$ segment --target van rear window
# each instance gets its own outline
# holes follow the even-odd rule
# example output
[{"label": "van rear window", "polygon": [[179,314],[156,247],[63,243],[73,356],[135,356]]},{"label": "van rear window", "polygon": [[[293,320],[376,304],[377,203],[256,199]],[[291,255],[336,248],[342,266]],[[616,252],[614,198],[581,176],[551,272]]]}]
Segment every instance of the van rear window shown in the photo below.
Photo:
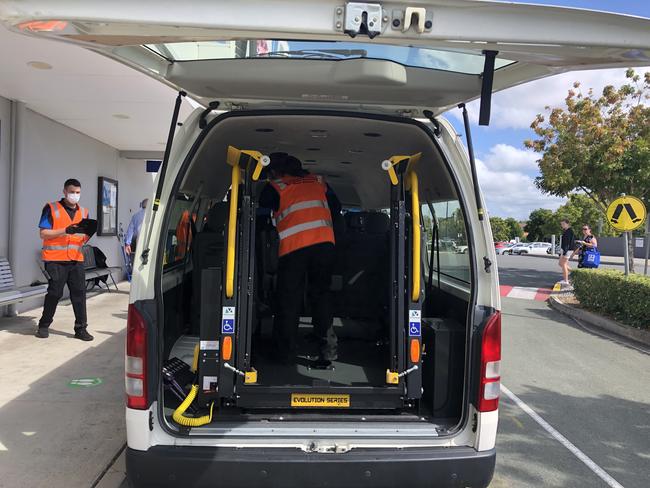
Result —
[{"label": "van rear window", "polygon": [[[237,41],[210,41],[151,44],[145,46],[171,62],[178,61],[192,61],[214,59],[241,59],[262,58],[323,60],[334,61],[362,58],[387,60],[411,67],[432,69],[478,75],[484,70],[484,56],[459,51],[439,50],[422,47],[403,46],[356,42],[272,40],[239,40]],[[495,70],[514,63],[515,61],[496,58]]]}]

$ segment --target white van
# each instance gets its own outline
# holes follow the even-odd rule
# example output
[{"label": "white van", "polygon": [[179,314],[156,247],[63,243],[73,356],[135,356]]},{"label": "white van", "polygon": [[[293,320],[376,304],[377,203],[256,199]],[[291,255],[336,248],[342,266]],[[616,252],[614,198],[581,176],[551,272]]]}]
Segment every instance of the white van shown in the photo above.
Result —
[{"label": "white van", "polygon": [[[129,310],[126,367],[127,471],[132,486],[318,487],[486,487],[494,472],[500,384],[500,302],[493,241],[476,178],[467,117],[463,136],[470,151],[441,113],[480,96],[480,123],[488,123],[491,92],[570,69],[650,65],[650,22],[644,19],[569,9],[489,2],[436,0],[357,3],[330,0],[141,2],[121,0],[82,2],[26,0],[1,2],[1,20],[19,31],[77,43],[135,68],[180,90],[152,208],[148,210],[134,271]],[[324,176],[343,204],[343,214],[333,217],[338,246],[331,288],[340,355],[327,370],[313,368],[314,345],[307,299],[302,311],[298,359],[289,365],[273,363],[270,330],[276,310],[277,237],[271,216],[257,206],[268,154],[279,151],[297,156],[307,171]],[[203,105],[179,126],[176,119],[180,100],[186,94]]]}]

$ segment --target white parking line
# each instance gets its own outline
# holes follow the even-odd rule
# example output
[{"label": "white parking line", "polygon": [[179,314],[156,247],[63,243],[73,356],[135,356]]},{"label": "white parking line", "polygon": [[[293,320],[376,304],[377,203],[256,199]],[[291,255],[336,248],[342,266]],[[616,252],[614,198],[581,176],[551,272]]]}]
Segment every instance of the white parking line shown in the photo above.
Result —
[{"label": "white parking line", "polygon": [[555,439],[559,442],[580,460],[584,464],[610,487],[615,488],[625,488],[603,469],[559,432],[547,422],[529,406],[502,384],[501,385],[501,391],[545,430]]}]

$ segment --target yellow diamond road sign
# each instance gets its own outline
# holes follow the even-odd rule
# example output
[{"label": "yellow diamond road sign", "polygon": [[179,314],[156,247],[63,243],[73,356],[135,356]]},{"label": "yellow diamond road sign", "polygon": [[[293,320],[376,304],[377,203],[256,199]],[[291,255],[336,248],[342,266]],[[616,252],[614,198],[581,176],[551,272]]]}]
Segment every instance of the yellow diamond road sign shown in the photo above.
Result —
[{"label": "yellow diamond road sign", "polygon": [[626,196],[615,199],[607,208],[607,218],[610,225],[615,229],[621,231],[630,231],[635,229],[642,225],[646,217],[646,209],[642,201],[635,197],[629,196]]}]

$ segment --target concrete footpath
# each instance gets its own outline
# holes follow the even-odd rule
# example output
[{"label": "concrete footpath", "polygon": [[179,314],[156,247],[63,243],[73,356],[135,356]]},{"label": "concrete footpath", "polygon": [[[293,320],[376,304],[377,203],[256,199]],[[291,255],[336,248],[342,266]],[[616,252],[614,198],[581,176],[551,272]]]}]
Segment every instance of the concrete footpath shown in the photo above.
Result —
[{"label": "concrete footpath", "polygon": [[64,302],[59,307],[48,339],[38,339],[33,336],[41,310],[30,311],[13,318],[0,318],[0,484],[1,488],[34,487],[63,488],[92,487],[107,470],[125,443],[123,376],[124,343],[128,301],[128,284],[120,283],[120,292],[102,293],[88,299],[89,330],[95,337],[94,342],[83,342],[73,338],[74,316],[70,304]]}]

